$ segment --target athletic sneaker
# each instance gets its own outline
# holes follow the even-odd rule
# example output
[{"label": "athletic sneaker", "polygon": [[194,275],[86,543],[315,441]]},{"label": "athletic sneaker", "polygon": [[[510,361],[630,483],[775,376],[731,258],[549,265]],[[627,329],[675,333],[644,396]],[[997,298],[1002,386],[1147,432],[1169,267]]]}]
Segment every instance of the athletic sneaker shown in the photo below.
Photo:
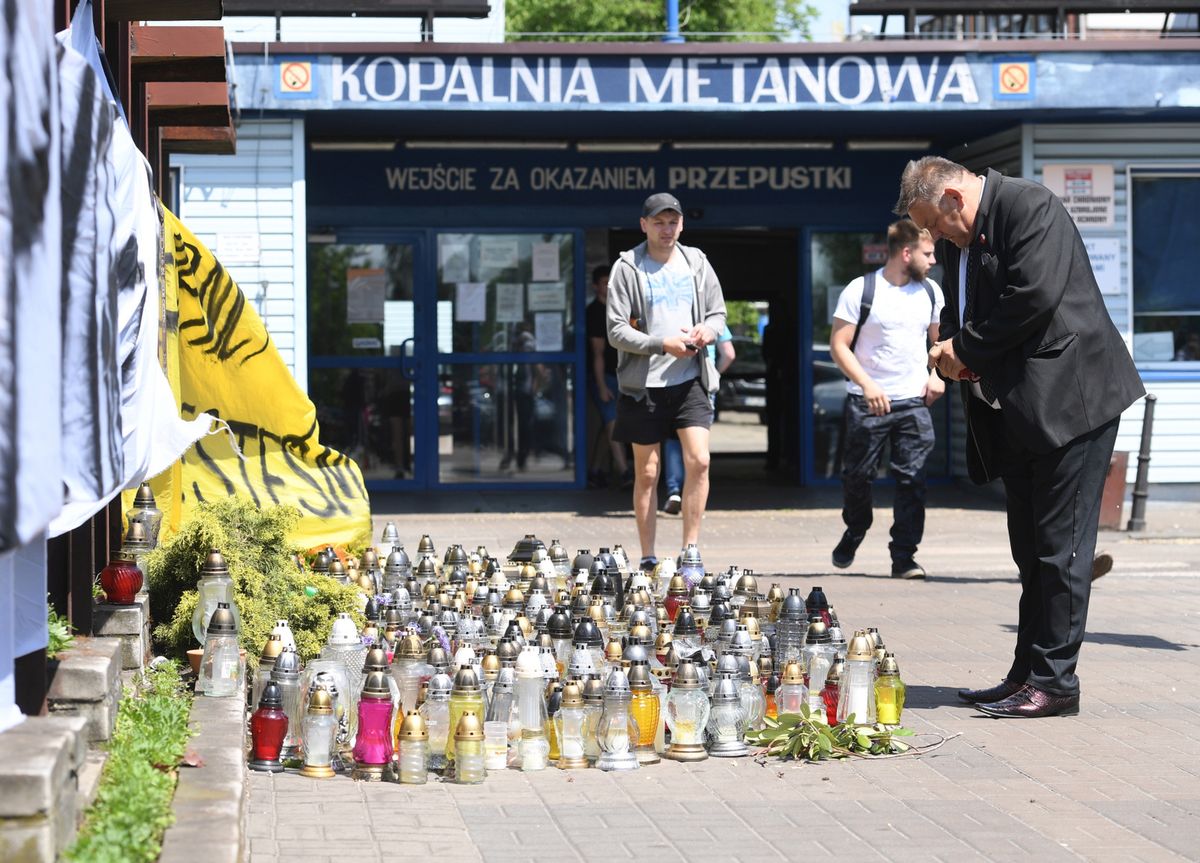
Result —
[{"label": "athletic sneaker", "polygon": [[843,569],[851,566],[855,558],[856,550],[864,537],[854,537],[849,531],[845,531],[832,554],[832,562],[834,566]]},{"label": "athletic sneaker", "polygon": [[891,570],[891,576],[895,578],[912,579],[923,579],[927,576],[925,570],[911,557],[906,559],[893,562]]},{"label": "athletic sneaker", "polygon": [[639,569],[643,572],[652,575],[658,564],[657,557],[643,557],[640,562]]},{"label": "athletic sneaker", "polygon": [[681,495],[678,493],[671,493],[664,504],[664,512],[671,515],[676,515],[680,513],[681,509]]}]

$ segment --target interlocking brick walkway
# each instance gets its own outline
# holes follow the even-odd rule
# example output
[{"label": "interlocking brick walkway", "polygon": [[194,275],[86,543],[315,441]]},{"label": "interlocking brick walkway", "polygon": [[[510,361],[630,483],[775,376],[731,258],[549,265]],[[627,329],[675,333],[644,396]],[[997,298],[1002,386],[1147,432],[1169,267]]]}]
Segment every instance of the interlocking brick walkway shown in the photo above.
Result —
[{"label": "interlocking brick walkway", "polygon": [[[998,682],[1010,662],[1017,595],[1002,513],[993,499],[937,488],[931,492],[926,539],[919,557],[932,576],[923,584],[886,578],[889,510],[877,508],[875,525],[850,573],[831,574],[827,556],[841,529],[835,493],[807,494],[812,508],[790,509],[777,496],[726,501],[706,518],[701,548],[709,568],[736,563],[763,573],[811,573],[779,580],[786,586],[822,585],[846,627],[878,626],[909,687],[905,724],[919,733],[953,738],[936,751],[921,757],[813,765],[757,764],[749,758],[685,765],[667,762],[619,776],[596,771],[500,772],[475,788],[435,782],[420,787],[250,774],[250,863],[329,860],[544,861],[645,859],[657,861],[876,860],[1196,860],[1200,846],[1200,504],[1150,504],[1148,537],[1102,531],[1100,544],[1114,553],[1117,567],[1093,590],[1088,635],[1080,666],[1084,697],[1080,716],[1030,721],[989,719],[954,700],[954,689]],[[533,501],[524,495],[516,505],[556,511],[509,513],[514,500],[486,495],[397,504],[393,512],[410,552],[421,533],[430,532],[440,553],[449,542],[482,543],[501,556],[526,532],[562,540],[569,550],[618,542],[636,554],[634,525],[623,496],[614,493]],[[660,554],[675,548],[679,520],[660,516]]]}]

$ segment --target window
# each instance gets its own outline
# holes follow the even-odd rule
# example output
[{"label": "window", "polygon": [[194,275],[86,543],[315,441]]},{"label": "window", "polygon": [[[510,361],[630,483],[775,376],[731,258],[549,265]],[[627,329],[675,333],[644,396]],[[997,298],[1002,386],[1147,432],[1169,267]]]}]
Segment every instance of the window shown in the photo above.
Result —
[{"label": "window", "polygon": [[1194,203],[1200,198],[1200,173],[1165,173],[1137,171],[1131,174],[1131,215],[1133,334],[1134,359],[1140,364],[1175,363],[1195,363],[1200,369],[1200,283],[1194,253],[1200,230],[1200,215]]}]

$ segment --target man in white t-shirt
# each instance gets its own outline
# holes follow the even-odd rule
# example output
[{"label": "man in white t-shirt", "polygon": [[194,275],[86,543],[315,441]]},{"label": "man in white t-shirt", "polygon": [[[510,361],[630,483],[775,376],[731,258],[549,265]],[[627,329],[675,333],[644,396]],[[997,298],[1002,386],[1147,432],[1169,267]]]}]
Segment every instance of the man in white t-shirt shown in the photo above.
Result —
[{"label": "man in white t-shirt", "polygon": [[937,341],[939,318],[944,301],[939,286],[925,278],[935,261],[931,235],[905,218],[888,227],[888,259],[883,268],[851,282],[843,291],[834,312],[830,342],[832,357],[848,379],[843,464],[843,520],[847,528],[831,556],[834,566],[847,569],[872,522],[871,482],[875,476],[885,442],[890,444],[890,473],[896,484],[891,541],[892,577],[925,578],[925,572],[914,557],[923,534],[925,515],[925,463],[936,442],[929,406],[946,391],[944,381],[927,367],[928,345]]}]

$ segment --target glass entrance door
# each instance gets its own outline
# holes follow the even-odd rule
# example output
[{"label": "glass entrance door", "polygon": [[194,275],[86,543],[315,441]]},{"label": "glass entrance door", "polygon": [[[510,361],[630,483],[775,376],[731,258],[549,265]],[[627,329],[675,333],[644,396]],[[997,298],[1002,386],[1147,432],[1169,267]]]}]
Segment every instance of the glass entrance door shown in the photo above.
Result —
[{"label": "glass entrance door", "polygon": [[386,490],[424,485],[428,448],[420,429],[430,402],[419,374],[420,334],[428,329],[421,327],[417,288],[424,261],[424,236],[418,235],[359,236],[348,234],[331,243],[311,243],[308,252],[308,315],[309,395],[316,406],[323,441],[356,460],[370,489]]},{"label": "glass entrance door", "polygon": [[437,485],[534,488],[578,484],[580,473],[576,444],[582,416],[577,377],[582,347],[576,324],[583,291],[575,289],[583,276],[578,232],[440,233],[436,236],[436,364],[437,410]]},{"label": "glass entrance door", "polygon": [[[805,472],[805,483],[840,480],[842,465],[843,409],[847,393],[845,379],[830,355],[829,344],[833,313],[843,288],[852,280],[884,265],[887,259],[886,234],[858,231],[822,231],[808,233],[809,283],[811,287],[811,336],[808,365],[805,371],[812,407],[813,422],[807,431],[807,450],[810,454]],[[930,409],[937,434],[935,448],[927,460],[927,473],[930,478],[949,476],[947,397],[942,397]],[[888,456],[886,449],[880,461],[879,476],[887,476]],[[941,284],[941,267],[935,266],[928,277]],[[956,398],[951,387],[947,393]]]}]

